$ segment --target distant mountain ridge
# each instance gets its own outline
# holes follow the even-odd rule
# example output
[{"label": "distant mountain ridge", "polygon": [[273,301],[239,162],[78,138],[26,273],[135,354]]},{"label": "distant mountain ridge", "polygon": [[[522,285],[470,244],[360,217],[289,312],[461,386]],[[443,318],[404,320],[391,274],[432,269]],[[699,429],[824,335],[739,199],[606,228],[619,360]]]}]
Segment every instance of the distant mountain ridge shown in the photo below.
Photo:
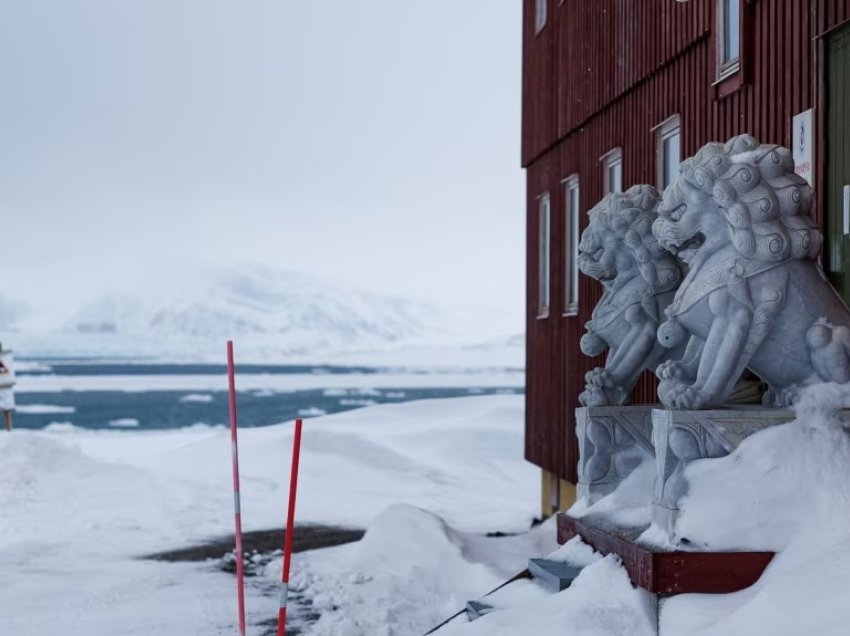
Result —
[{"label": "distant mountain ridge", "polygon": [[[219,347],[226,338],[238,339],[244,347],[264,357],[382,350],[408,346],[471,344],[505,338],[516,331],[498,310],[442,308],[435,305],[399,297],[358,291],[322,280],[311,275],[252,266],[239,266],[226,269],[206,270],[200,275],[182,280],[152,281],[143,288],[110,291],[84,304],[39,337],[38,350],[106,351],[139,354],[187,356],[197,351],[203,355],[209,346]],[[24,325],[17,325],[29,349],[36,335],[27,333]]]},{"label": "distant mountain ridge", "polygon": [[218,272],[206,279],[189,286],[181,286],[157,299],[147,299],[130,292],[108,293],[87,304],[63,326],[65,331],[133,335],[157,334],[197,338],[212,338],[263,335],[289,339],[293,346],[400,341],[433,336],[423,317],[437,310],[424,304],[403,299],[356,292],[322,283],[310,277],[284,272],[243,269]]},{"label": "distant mountain ridge", "polygon": [[186,359],[218,358],[224,341],[231,338],[239,343],[239,350],[255,359],[288,359],[294,356],[329,356],[355,353],[476,346],[487,348],[515,345],[510,339],[519,331],[509,318],[509,313],[494,309],[446,307],[395,296],[360,291],[299,272],[273,270],[265,267],[240,265],[231,267],[179,273],[160,279],[153,276],[143,283],[105,293],[47,322],[36,323],[33,317],[16,311],[14,302],[1,306],[9,320],[0,321],[1,342],[7,333],[11,344],[28,355],[147,356]]}]

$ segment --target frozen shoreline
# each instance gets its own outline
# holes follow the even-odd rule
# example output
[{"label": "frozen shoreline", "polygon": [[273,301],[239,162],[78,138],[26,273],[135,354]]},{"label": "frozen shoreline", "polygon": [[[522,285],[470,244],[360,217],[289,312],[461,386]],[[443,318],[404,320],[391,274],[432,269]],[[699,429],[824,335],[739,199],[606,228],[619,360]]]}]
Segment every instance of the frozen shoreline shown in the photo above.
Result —
[{"label": "frozen shoreline", "polygon": [[[237,374],[237,389],[244,391],[290,391],[323,389],[380,388],[386,389],[475,387],[482,388],[522,388],[525,384],[525,373],[521,370],[471,370],[467,372],[443,372],[439,371],[317,374]],[[192,392],[226,391],[227,387],[225,375],[204,374],[200,375],[56,375],[19,375],[16,393],[42,393],[66,391],[114,391],[129,392],[170,390]]]}]

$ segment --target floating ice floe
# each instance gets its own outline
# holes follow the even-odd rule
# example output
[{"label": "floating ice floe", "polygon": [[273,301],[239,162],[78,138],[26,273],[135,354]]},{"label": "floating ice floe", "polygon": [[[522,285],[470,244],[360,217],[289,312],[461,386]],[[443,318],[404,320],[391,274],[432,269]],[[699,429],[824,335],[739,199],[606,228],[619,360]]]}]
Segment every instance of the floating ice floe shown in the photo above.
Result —
[{"label": "floating ice floe", "polygon": [[137,428],[140,424],[139,420],[135,418],[120,418],[113,420],[109,421],[109,426],[116,428]]},{"label": "floating ice floe", "polygon": [[183,403],[209,403],[213,401],[214,397],[210,394],[191,393],[181,397],[179,401]]},{"label": "floating ice floe", "polygon": [[19,414],[29,414],[33,415],[50,414],[70,414],[76,411],[75,407],[69,406],[42,404],[18,404],[15,410]]}]

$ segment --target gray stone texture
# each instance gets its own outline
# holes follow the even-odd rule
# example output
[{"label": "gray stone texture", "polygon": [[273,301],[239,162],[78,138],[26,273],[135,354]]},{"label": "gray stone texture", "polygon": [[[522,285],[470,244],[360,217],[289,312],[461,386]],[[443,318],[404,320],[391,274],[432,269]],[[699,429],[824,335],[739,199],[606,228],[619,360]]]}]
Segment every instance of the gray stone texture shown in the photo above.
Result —
[{"label": "gray stone texture", "polygon": [[581,238],[577,262],[582,273],[601,282],[604,294],[594,309],[581,342],[582,352],[590,357],[608,353],[603,367],[597,367],[586,374],[586,388],[578,399],[583,406],[621,405],[628,403],[632,389],[637,380],[646,369],[655,371],[660,361],[676,353],[668,351],[657,339],[656,333],[667,306],[672,300],[682,276],[678,260],[660,245],[652,232],[660,195],[651,185],[637,185],[622,193],[610,193],[589,212],[590,221]]},{"label": "gray stone texture", "polygon": [[694,411],[658,409],[652,411],[652,419],[656,464],[655,488],[652,521],[667,532],[669,539],[674,540],[680,500],[688,491],[688,485],[685,475],[686,466],[695,460],[720,457],[730,454],[745,438],[769,427],[787,423],[796,418],[793,410],[753,406],[743,406],[718,409]]},{"label": "gray stone texture", "polygon": [[576,409],[577,434],[579,441],[579,460],[577,495],[591,504],[612,492],[643,460],[654,456],[652,437],[652,406],[595,406]]},{"label": "gray stone texture", "polygon": [[666,320],[658,329],[659,342],[674,349],[684,347],[684,355],[674,354],[658,367],[659,397],[667,409],[706,409],[725,404],[742,372],[748,368],[769,386],[763,403],[780,408],[794,403],[800,388],[817,382],[850,382],[850,311],[826,279],[818,261],[824,237],[810,216],[812,193],[807,181],[794,173],[794,163],[788,148],[760,143],[749,135],[741,135],[724,144],[710,143],[681,164],[679,178],[665,190],[652,231],[660,244],[687,264],[688,272],[665,311]]}]

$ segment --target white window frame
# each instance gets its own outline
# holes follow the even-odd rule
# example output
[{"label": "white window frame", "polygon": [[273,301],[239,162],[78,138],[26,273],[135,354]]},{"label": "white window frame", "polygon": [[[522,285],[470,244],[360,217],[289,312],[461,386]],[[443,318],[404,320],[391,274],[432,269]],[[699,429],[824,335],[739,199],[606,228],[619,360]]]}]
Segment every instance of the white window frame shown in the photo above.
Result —
[{"label": "white window frame", "polygon": [[534,17],[535,23],[535,34],[539,34],[546,25],[547,21],[548,0],[535,0],[535,13]]},{"label": "white window frame", "polygon": [[538,199],[538,299],[538,318],[548,318],[550,311],[551,297],[551,200],[549,192],[545,192]]},{"label": "white window frame", "polygon": [[[741,26],[743,13],[742,0],[717,0],[716,49],[717,79],[722,80],[740,71],[740,62],[743,30]],[[727,32],[727,9],[734,4],[737,8],[737,25],[730,25],[730,28],[737,28],[738,33],[736,54],[727,57],[726,52],[729,34],[732,31]]]},{"label": "white window frame", "polygon": [[579,176],[575,174],[563,180],[564,202],[565,213],[564,218],[564,231],[565,253],[569,255],[565,260],[565,285],[564,316],[574,316],[578,314],[579,296],[578,250],[580,239],[580,189]]},{"label": "white window frame", "polygon": [[682,158],[681,143],[681,127],[679,114],[675,114],[665,120],[655,127],[657,142],[657,181],[659,191],[663,191],[666,186],[664,182],[666,162],[665,142],[678,135],[679,143],[679,154],[677,162],[677,167],[681,162]]},{"label": "white window frame", "polygon": [[[609,151],[601,157],[604,169],[603,181],[605,195],[614,192],[623,192],[623,170],[622,149],[618,147]],[[611,169],[617,169],[619,183],[612,183],[611,174]]]}]

